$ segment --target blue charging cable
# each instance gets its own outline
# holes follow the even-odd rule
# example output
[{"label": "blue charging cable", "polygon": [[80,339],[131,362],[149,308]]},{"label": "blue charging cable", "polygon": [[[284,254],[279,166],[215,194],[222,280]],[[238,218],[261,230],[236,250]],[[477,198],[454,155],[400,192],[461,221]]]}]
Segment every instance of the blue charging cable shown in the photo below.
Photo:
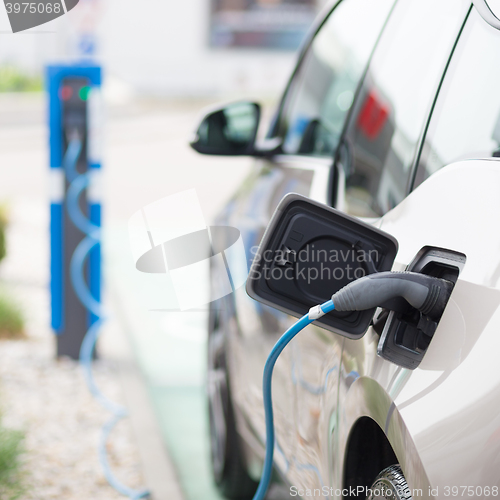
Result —
[{"label": "blue charging cable", "polygon": [[283,334],[274,346],[266,361],[263,378],[263,395],[265,416],[266,432],[266,448],[264,464],[261,479],[253,500],[264,500],[266,494],[269,486],[272,474],[275,442],[274,424],[272,402],[272,377],[275,364],[279,356],[292,339],[307,326],[324,315],[334,310],[335,307],[331,299],[323,304],[314,307]]},{"label": "blue charging cable", "polygon": [[431,319],[439,321],[453,289],[453,284],[447,280],[412,272],[380,272],[357,279],[335,293],[330,300],[321,305],[317,305],[287,330],[274,346],[265,364],[263,382],[263,392],[266,428],[266,451],[262,477],[253,500],[263,500],[266,494],[271,479],[275,441],[271,389],[273,369],[277,359],[288,343],[305,327],[331,311],[359,311],[368,310],[387,303],[397,297],[405,298],[407,303]]},{"label": "blue charging cable", "polygon": [[80,352],[80,362],[83,368],[85,379],[90,392],[103,407],[112,413],[112,418],[103,426],[99,447],[99,458],[106,480],[116,491],[132,500],[137,500],[151,496],[148,490],[136,490],[128,487],[119,481],[112,472],[107,455],[107,442],[111,433],[120,420],[128,415],[127,409],[111,401],[100,391],[94,379],[92,372],[93,355],[102,325],[106,318],[101,303],[94,298],[88,288],[84,276],[84,268],[85,262],[91,250],[101,242],[101,228],[93,224],[82,213],[79,206],[79,198],[83,190],[87,188],[90,182],[89,173],[79,174],[76,168],[82,147],[82,143],[76,132],[71,135],[63,163],[67,178],[70,184],[67,193],[67,209],[69,217],[75,226],[86,235],[75,250],[70,263],[70,274],[73,287],[77,296],[86,309],[97,318],[89,328],[83,340]]},{"label": "blue charging cable", "polygon": [[[282,351],[295,336],[307,326],[331,311],[358,311],[371,309],[387,302],[396,297],[402,297],[413,307],[433,319],[439,320],[453,288],[453,284],[446,280],[416,273],[406,272],[402,273],[382,272],[366,276],[351,283],[334,294],[330,300],[320,305],[315,306],[285,332],[274,346],[266,361],[263,378],[263,392],[266,432],[266,451],[261,479],[253,500],[264,500],[272,475],[275,440],[272,400],[272,377],[275,364]],[[71,220],[86,236],[77,247],[71,260],[70,271],[72,282],[76,293],[82,303],[97,319],[89,329],[82,344],[80,357],[89,389],[99,402],[114,415],[111,420],[104,426],[99,451],[100,460],[107,480],[117,491],[133,500],[148,497],[150,492],[130,489],[121,483],[113,476],[107,459],[106,444],[109,435],[120,419],[127,415],[126,409],[107,399],[98,388],[92,376],[92,358],[101,325],[105,318],[100,302],[96,301],[88,289],[84,277],[84,263],[90,251],[100,243],[100,228],[91,223],[80,211],[78,200],[81,193],[89,184],[90,180],[88,174],[79,174],[75,168],[81,151],[81,142],[76,134],[71,138],[64,160],[64,166],[70,184],[67,195],[67,209]]]}]

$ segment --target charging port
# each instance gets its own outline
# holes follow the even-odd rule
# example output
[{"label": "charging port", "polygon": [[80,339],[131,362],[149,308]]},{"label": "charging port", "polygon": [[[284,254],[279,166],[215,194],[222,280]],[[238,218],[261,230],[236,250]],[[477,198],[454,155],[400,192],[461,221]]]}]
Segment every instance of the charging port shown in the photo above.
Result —
[{"label": "charging port", "polygon": [[[432,318],[418,311],[405,302],[400,301],[396,304],[392,304],[391,311],[384,310],[375,323],[375,329],[380,331],[384,324],[378,347],[378,354],[382,357],[405,368],[414,369],[420,364],[431,342],[441,318]],[[426,246],[420,250],[414,259],[405,270],[416,273],[420,273],[449,281],[454,287],[466,261],[466,256],[462,253],[440,248]]]}]

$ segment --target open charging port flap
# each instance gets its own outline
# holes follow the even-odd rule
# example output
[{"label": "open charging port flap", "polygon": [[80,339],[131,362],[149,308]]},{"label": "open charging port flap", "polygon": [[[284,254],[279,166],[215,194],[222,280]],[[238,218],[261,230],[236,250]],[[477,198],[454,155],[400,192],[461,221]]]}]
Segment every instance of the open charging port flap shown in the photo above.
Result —
[{"label": "open charging port flap", "polygon": [[[398,248],[397,241],[390,235],[341,212],[297,194],[288,194],[279,204],[269,224],[252,265],[247,283],[247,292],[252,298],[297,317],[301,317],[313,306],[329,300],[333,294],[354,280],[370,274],[391,270]],[[369,327],[375,312],[375,308],[365,311],[341,312],[333,311],[315,322],[319,325],[334,332],[353,339],[361,338]]]}]

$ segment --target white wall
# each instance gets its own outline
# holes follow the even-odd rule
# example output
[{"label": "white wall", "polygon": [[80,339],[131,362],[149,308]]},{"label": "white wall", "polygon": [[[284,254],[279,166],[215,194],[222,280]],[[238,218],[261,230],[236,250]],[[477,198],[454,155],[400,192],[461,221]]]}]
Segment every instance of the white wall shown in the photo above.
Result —
[{"label": "white wall", "polygon": [[3,65],[7,64],[14,65],[30,73],[36,73],[41,71],[48,60],[60,60],[66,53],[66,33],[69,27],[68,20],[63,17],[56,20],[50,23],[22,33],[12,34],[6,11],[3,5],[0,5],[0,64]]},{"label": "white wall", "polygon": [[100,28],[103,35],[103,55],[109,70],[115,75],[139,88],[152,93],[183,95],[201,95],[226,93],[257,92],[272,93],[283,86],[291,71],[296,55],[289,52],[273,52],[238,49],[212,49],[208,47],[208,0],[187,0],[181,1],[163,0],[109,0]]},{"label": "white wall", "polygon": [[[102,10],[98,27],[100,39],[100,55],[108,74],[128,84],[136,91],[142,94],[181,96],[217,96],[263,94],[276,95],[283,87],[293,68],[296,54],[284,51],[269,51],[242,49],[212,49],[207,45],[209,22],[209,0],[102,0]],[[9,25],[5,10],[0,7],[0,45],[0,63],[15,63],[31,71],[38,71],[48,62],[68,57],[74,49],[74,40],[71,34],[75,32],[77,8],[65,16],[50,23],[34,29],[35,33],[8,35]]]}]

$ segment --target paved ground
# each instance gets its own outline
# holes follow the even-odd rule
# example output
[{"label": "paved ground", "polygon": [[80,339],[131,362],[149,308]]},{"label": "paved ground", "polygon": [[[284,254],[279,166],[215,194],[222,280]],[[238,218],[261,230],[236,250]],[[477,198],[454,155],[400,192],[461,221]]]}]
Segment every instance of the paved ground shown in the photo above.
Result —
[{"label": "paved ground", "polygon": [[128,245],[127,220],[135,211],[161,198],[188,189],[195,188],[207,222],[211,220],[245,177],[250,163],[248,159],[226,159],[203,157],[191,151],[186,144],[198,114],[200,103],[179,107],[168,107],[162,110],[150,108],[145,116],[132,116],[110,124],[107,166],[108,212],[109,221],[106,244],[106,251],[110,285],[121,307],[116,310],[122,325],[127,325],[138,361],[145,375],[164,436],[187,500],[202,498],[207,500],[219,498],[212,484],[209,467],[208,436],[204,396],[205,338],[206,312],[147,312],[148,306],[160,294],[166,294],[162,276],[142,275],[136,271]]},{"label": "paved ground", "polygon": [[[147,386],[186,498],[217,498],[210,481],[203,389],[204,369],[204,313],[148,313],[143,306],[145,296],[156,293],[154,288],[136,286],[137,276],[128,246],[126,221],[137,210],[158,199],[186,189],[196,188],[207,221],[211,220],[246,175],[250,160],[201,157],[187,148],[187,141],[202,103],[168,103],[148,102],[111,109],[108,115],[103,193],[105,203],[105,262],[109,292],[113,298],[117,323],[108,329],[123,332],[126,328]],[[80,491],[87,492],[86,498],[115,498],[100,474],[94,453],[98,430],[104,416],[85,391],[78,371],[72,363],[53,363],[52,338],[48,326],[48,189],[46,137],[43,100],[36,98],[0,97],[0,201],[7,201],[12,208],[15,220],[10,251],[11,265],[4,267],[1,277],[37,317],[30,324],[31,343],[0,344],[0,355],[9,361],[1,364],[6,391],[15,399],[10,419],[32,428],[28,440],[30,451],[27,467],[36,471],[37,490],[45,479],[49,482],[39,500],[52,498],[77,499]],[[130,424],[123,424],[117,431],[117,449],[127,459],[121,470],[133,485],[142,481],[138,463],[140,451],[132,438]],[[107,390],[118,399],[122,398],[115,370],[105,362],[99,370]],[[59,448],[53,463],[45,453],[51,448],[51,434],[44,425],[60,431],[56,438]],[[34,393],[33,388],[42,375],[48,388],[57,387],[57,391]],[[31,415],[39,420],[23,420],[24,399],[32,401]],[[73,406],[62,404],[71,397],[73,391],[79,402]],[[80,436],[85,442],[80,449],[76,440],[80,429],[88,429]],[[45,419],[44,404],[50,409],[52,418]],[[58,416],[68,409],[67,421]],[[19,370],[23,363],[34,368]],[[103,339],[113,339],[112,334],[105,333]],[[110,345],[108,351],[112,355],[116,346]],[[72,488],[83,481],[82,489]],[[139,416],[135,426],[142,424]]]},{"label": "paved ground", "polygon": [[[188,189],[196,189],[206,221],[210,222],[246,176],[252,160],[199,156],[188,148],[187,142],[204,102],[151,102],[130,103],[109,109],[106,127],[103,190],[105,227],[104,236],[104,263],[108,303],[114,319],[106,324],[101,349],[104,359],[97,367],[98,378],[107,394],[133,408],[132,418],[120,425],[113,436],[111,454],[119,476],[131,486],[147,483],[154,491],[156,500],[219,499],[210,478],[204,387],[206,312],[148,312],[148,302],[163,290],[164,283],[136,272],[128,242],[127,221],[134,212],[163,197]],[[105,482],[97,462],[96,446],[100,427],[107,417],[86,392],[79,370],[73,362],[53,362],[53,338],[49,328],[48,261],[48,217],[49,201],[47,137],[44,116],[44,104],[41,96],[0,96],[0,203],[7,202],[12,209],[13,221],[10,237],[9,260],[0,270],[0,280],[28,309],[30,341],[0,343],[0,402],[8,401],[7,422],[28,430],[28,449],[26,468],[33,472],[31,483],[35,487],[36,500],[93,498],[100,500],[119,498]],[[165,454],[162,437],[171,456]]]}]

